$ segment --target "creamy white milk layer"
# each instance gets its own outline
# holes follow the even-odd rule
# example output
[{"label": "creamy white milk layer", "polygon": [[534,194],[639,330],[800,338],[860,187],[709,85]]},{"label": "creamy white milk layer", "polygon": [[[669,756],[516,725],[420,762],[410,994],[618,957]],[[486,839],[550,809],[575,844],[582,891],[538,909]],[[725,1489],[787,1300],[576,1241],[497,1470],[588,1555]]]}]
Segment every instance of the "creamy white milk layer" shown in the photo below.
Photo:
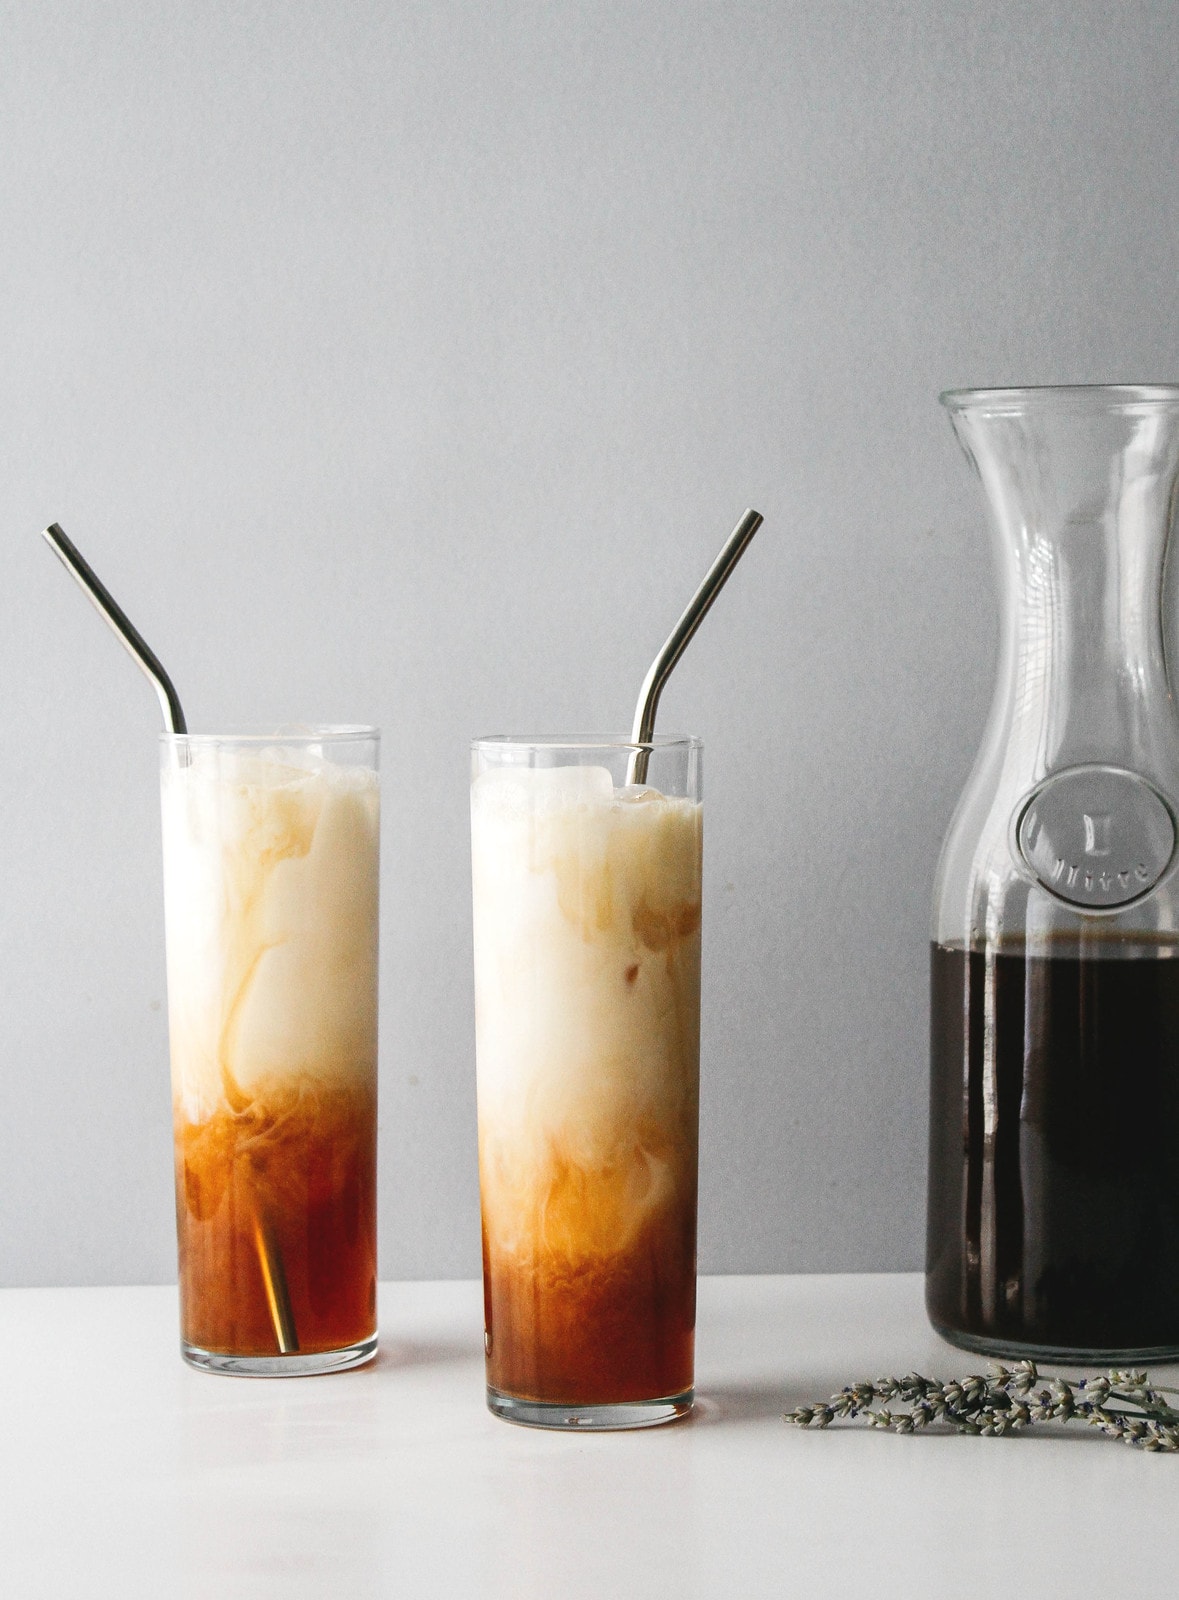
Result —
[{"label": "creamy white milk layer", "polygon": [[239,1110],[266,1082],[303,1076],[321,1084],[376,1070],[379,780],[374,772],[293,749],[242,750],[196,744],[189,765],[172,764],[164,773],[162,795],[169,1012],[174,1098],[189,1120],[199,1121],[226,1103]]},{"label": "creamy white milk layer", "polygon": [[488,771],[472,789],[474,935],[480,1147],[484,1205],[502,1247],[517,1229],[534,1232],[549,1197],[574,1169],[607,1182],[618,1204],[599,1208],[602,1224],[615,1228],[622,1212],[640,1213],[659,1203],[689,1170],[694,1184],[698,1082],[700,926],[702,825],[700,804],[647,789],[615,789],[605,768],[567,768]]}]

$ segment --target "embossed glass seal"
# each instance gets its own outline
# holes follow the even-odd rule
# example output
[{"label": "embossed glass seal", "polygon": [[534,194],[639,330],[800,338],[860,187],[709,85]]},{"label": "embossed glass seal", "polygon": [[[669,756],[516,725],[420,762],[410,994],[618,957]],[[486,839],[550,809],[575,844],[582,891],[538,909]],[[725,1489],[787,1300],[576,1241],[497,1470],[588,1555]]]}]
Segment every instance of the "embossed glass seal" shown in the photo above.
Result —
[{"label": "embossed glass seal", "polygon": [[1169,868],[1175,851],[1176,829],[1171,807],[1148,780],[1124,768],[1092,764],[1053,774],[1033,792],[1020,813],[1015,831],[1019,853],[1042,886],[1065,903],[1089,910],[1108,910],[1125,906],[1151,891]]}]

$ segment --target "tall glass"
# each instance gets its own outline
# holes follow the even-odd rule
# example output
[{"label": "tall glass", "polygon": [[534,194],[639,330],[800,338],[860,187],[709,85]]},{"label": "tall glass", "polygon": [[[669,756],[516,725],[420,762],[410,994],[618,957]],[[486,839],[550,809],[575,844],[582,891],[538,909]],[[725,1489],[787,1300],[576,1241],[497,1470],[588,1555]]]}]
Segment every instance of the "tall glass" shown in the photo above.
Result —
[{"label": "tall glass", "polygon": [[344,726],[255,735],[161,736],[164,870],[182,1346],[184,1359],[203,1369],[255,1376],[309,1374],[356,1366],[376,1350],[376,1171],[379,735],[373,728]]},{"label": "tall glass", "polygon": [[472,747],[472,844],[479,1134],[488,1405],[508,1420],[556,1428],[627,1428],[674,1420],[692,1406],[695,1309],[702,831],[700,741],[691,737],[653,740],[645,785],[628,784],[628,765],[636,749],[624,737],[478,739]]},{"label": "tall glass", "polygon": [[943,849],[935,893],[932,957],[932,1065],[926,1305],[937,1329],[965,1347],[996,1353],[1122,1363],[1179,1356],[1179,1171],[1173,1140],[1179,1115],[1179,725],[1163,644],[1164,566],[1179,499],[1179,387],[1151,385],[959,392],[943,396],[954,429],[987,495],[1001,604],[999,670],[990,721]]}]

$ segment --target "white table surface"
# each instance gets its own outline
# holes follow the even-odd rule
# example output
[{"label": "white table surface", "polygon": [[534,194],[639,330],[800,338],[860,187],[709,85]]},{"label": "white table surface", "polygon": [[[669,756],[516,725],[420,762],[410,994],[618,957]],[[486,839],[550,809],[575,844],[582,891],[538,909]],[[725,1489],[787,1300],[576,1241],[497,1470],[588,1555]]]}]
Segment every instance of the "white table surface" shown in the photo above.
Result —
[{"label": "white table surface", "polygon": [[980,1361],[944,1346],[926,1326],[918,1276],[708,1278],[700,1284],[697,1414],[685,1423],[627,1434],[559,1436],[494,1420],[484,1408],[480,1291],[473,1282],[383,1285],[380,1356],[370,1367],[332,1377],[264,1382],[191,1372],[177,1356],[174,1288],[8,1290],[0,1292],[0,1593],[12,1600],[82,1596],[439,1596],[574,1600],[584,1597],[927,1596],[1174,1596],[1179,1593],[1179,1457],[1148,1455],[1081,1430],[1003,1439],[891,1435],[856,1427],[804,1432],[782,1424],[781,1411],[857,1378],[914,1369],[945,1378],[978,1369]]}]

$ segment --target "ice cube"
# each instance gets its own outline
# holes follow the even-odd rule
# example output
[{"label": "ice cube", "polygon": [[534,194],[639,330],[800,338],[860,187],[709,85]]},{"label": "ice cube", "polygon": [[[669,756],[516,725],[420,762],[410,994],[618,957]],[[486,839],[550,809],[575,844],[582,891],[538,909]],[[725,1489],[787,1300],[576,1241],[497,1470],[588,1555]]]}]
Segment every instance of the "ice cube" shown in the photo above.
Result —
[{"label": "ice cube", "polygon": [[532,803],[537,811],[561,810],[582,805],[611,804],[614,794],[613,782],[608,769],[591,766],[564,766],[552,768],[534,769],[528,775],[533,782]]}]

